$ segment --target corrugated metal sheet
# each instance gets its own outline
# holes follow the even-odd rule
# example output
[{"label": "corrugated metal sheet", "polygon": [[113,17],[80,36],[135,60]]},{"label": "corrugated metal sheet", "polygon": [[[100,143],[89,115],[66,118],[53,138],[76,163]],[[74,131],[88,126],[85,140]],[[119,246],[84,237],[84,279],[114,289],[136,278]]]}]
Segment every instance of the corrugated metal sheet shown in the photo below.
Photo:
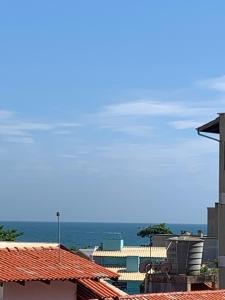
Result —
[{"label": "corrugated metal sheet", "polygon": [[103,267],[98,265],[93,262],[82,258],[72,253],[63,247],[59,249],[56,247],[46,247],[42,246],[37,248],[33,246],[31,248],[27,247],[20,247],[19,243],[14,248],[10,247],[0,249],[0,282],[19,281],[42,280],[63,280],[70,279],[93,278],[118,278],[117,274]]},{"label": "corrugated metal sheet", "polygon": [[[119,251],[108,251],[98,250],[94,251],[93,256],[94,257],[122,257],[133,256],[146,257],[150,257],[150,247],[133,247],[125,246]],[[166,248],[164,247],[151,247],[151,257],[164,258],[166,257]]]},{"label": "corrugated metal sheet", "polygon": [[118,273],[120,282],[121,281],[143,281],[145,277],[145,273],[135,272],[128,272],[127,273],[126,268],[121,268],[111,267],[106,269]]},{"label": "corrugated metal sheet", "polygon": [[225,298],[225,290],[216,290],[214,291],[206,291],[186,292],[164,293],[150,294],[146,294],[134,295],[122,297],[118,298],[121,300],[224,300]]}]

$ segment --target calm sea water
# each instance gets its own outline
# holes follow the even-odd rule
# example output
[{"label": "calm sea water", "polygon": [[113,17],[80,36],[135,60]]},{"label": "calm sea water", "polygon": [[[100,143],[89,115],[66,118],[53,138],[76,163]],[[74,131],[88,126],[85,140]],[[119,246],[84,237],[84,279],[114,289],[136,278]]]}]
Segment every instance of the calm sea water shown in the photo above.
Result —
[{"label": "calm sea water", "polygon": [[[120,233],[124,239],[125,245],[139,245],[147,243],[147,239],[144,239],[137,237],[137,231],[141,228],[148,226],[150,224],[136,223],[98,223],[76,222],[63,222],[61,225],[61,242],[68,247],[74,246],[79,248],[98,245],[101,243],[104,237],[111,233]],[[17,240],[23,241],[44,242],[57,242],[57,223],[49,222],[0,222],[2,224],[8,229],[17,229],[24,234]],[[174,233],[180,233],[181,229],[195,233],[199,230],[202,230],[205,234],[207,230],[207,225],[201,224],[167,224]]]}]

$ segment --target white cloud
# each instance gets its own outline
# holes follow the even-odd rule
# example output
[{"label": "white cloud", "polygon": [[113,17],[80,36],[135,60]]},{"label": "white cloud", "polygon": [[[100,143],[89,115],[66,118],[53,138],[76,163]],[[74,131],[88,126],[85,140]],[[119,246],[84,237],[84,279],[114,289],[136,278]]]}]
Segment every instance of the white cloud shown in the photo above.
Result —
[{"label": "white cloud", "polygon": [[165,102],[161,101],[143,100],[138,101],[126,102],[117,104],[109,105],[105,107],[102,113],[106,116],[111,116],[115,115],[120,116],[178,116],[176,115],[185,116],[203,114],[207,113],[209,111],[209,107],[195,105],[192,103],[188,105],[182,102]]},{"label": "white cloud", "polygon": [[76,159],[80,157],[78,155],[70,154],[61,154],[57,156],[61,158],[72,159]]},{"label": "white cloud", "polygon": [[178,120],[170,122],[170,125],[175,128],[178,129],[185,129],[196,128],[202,124],[204,122],[200,122],[192,120]]},{"label": "white cloud", "polygon": [[129,135],[146,137],[155,134],[157,128],[161,126],[171,126],[177,129],[188,129],[197,127],[201,122],[198,121],[203,119],[203,123],[216,114],[219,109],[214,103],[204,101],[200,102],[190,101],[191,102],[177,101],[155,101],[146,99],[144,100],[128,101],[120,103],[112,104],[103,107],[98,113],[90,115],[88,120],[90,125],[94,125],[98,128],[108,129],[112,131]]},{"label": "white cloud", "polygon": [[[11,111],[0,110],[0,136],[4,137],[4,141],[11,142],[20,143],[18,142],[25,143],[34,143],[34,137],[33,139],[34,132],[44,131],[47,132],[52,132],[56,131],[57,132],[64,131],[64,128],[69,128],[71,130],[82,125],[74,122],[68,123],[60,122],[56,123],[28,121],[19,119],[15,113]],[[68,135],[68,129],[67,132]]]},{"label": "white cloud", "polygon": [[56,130],[58,131],[54,131],[54,134],[61,135],[70,135],[72,132],[68,130]]},{"label": "white cloud", "polygon": [[141,100],[139,101],[131,102],[127,102],[118,104],[110,105],[105,107],[105,113],[116,115],[144,115],[142,116],[149,115],[162,115],[177,114],[183,112],[183,107],[177,104],[171,103],[161,103],[157,101]]},{"label": "white cloud", "polygon": [[198,83],[200,86],[205,87],[209,89],[215,90],[221,92],[225,92],[225,75],[217,77],[216,77],[200,81]]},{"label": "white cloud", "polygon": [[131,122],[126,123],[118,121],[118,120],[114,122],[110,122],[110,124],[99,126],[104,129],[104,128],[107,129],[107,128],[114,132],[122,133],[135,136],[143,136],[143,137],[148,135],[153,132],[152,131],[153,127],[152,126],[136,124],[128,124]]},{"label": "white cloud", "polygon": [[32,144],[34,142],[33,138],[29,137],[8,137],[3,140],[10,143],[17,143],[28,144]]},{"label": "white cloud", "polygon": [[71,127],[69,128],[76,127],[80,127],[83,125],[80,123],[76,123],[70,122],[72,123],[58,123],[57,126],[62,127]]},{"label": "white cloud", "polygon": [[10,118],[14,115],[14,112],[6,110],[0,110],[0,120],[4,120]]}]

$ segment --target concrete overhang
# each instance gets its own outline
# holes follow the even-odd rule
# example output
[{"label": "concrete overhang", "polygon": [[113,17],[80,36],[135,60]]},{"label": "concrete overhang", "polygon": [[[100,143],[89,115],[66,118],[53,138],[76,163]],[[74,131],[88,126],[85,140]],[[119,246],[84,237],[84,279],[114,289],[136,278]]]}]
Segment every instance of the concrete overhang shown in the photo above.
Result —
[{"label": "concrete overhang", "polygon": [[220,117],[217,117],[217,118],[195,129],[199,132],[211,133],[218,134],[220,133],[219,122]]}]

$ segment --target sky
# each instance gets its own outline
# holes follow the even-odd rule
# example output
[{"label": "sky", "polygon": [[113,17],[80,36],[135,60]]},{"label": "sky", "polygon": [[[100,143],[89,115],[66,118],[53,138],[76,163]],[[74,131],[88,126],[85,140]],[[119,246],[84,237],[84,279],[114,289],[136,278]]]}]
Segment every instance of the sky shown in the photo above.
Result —
[{"label": "sky", "polygon": [[38,221],[55,221],[55,211],[61,211],[62,221],[129,222],[206,223],[207,206],[212,206],[218,199],[218,143],[198,136],[194,128],[217,117],[217,112],[225,112],[225,21],[224,16],[225,4],[223,0],[187,1],[119,0],[43,1],[8,0],[0,2],[0,197],[1,201],[0,220]]}]

